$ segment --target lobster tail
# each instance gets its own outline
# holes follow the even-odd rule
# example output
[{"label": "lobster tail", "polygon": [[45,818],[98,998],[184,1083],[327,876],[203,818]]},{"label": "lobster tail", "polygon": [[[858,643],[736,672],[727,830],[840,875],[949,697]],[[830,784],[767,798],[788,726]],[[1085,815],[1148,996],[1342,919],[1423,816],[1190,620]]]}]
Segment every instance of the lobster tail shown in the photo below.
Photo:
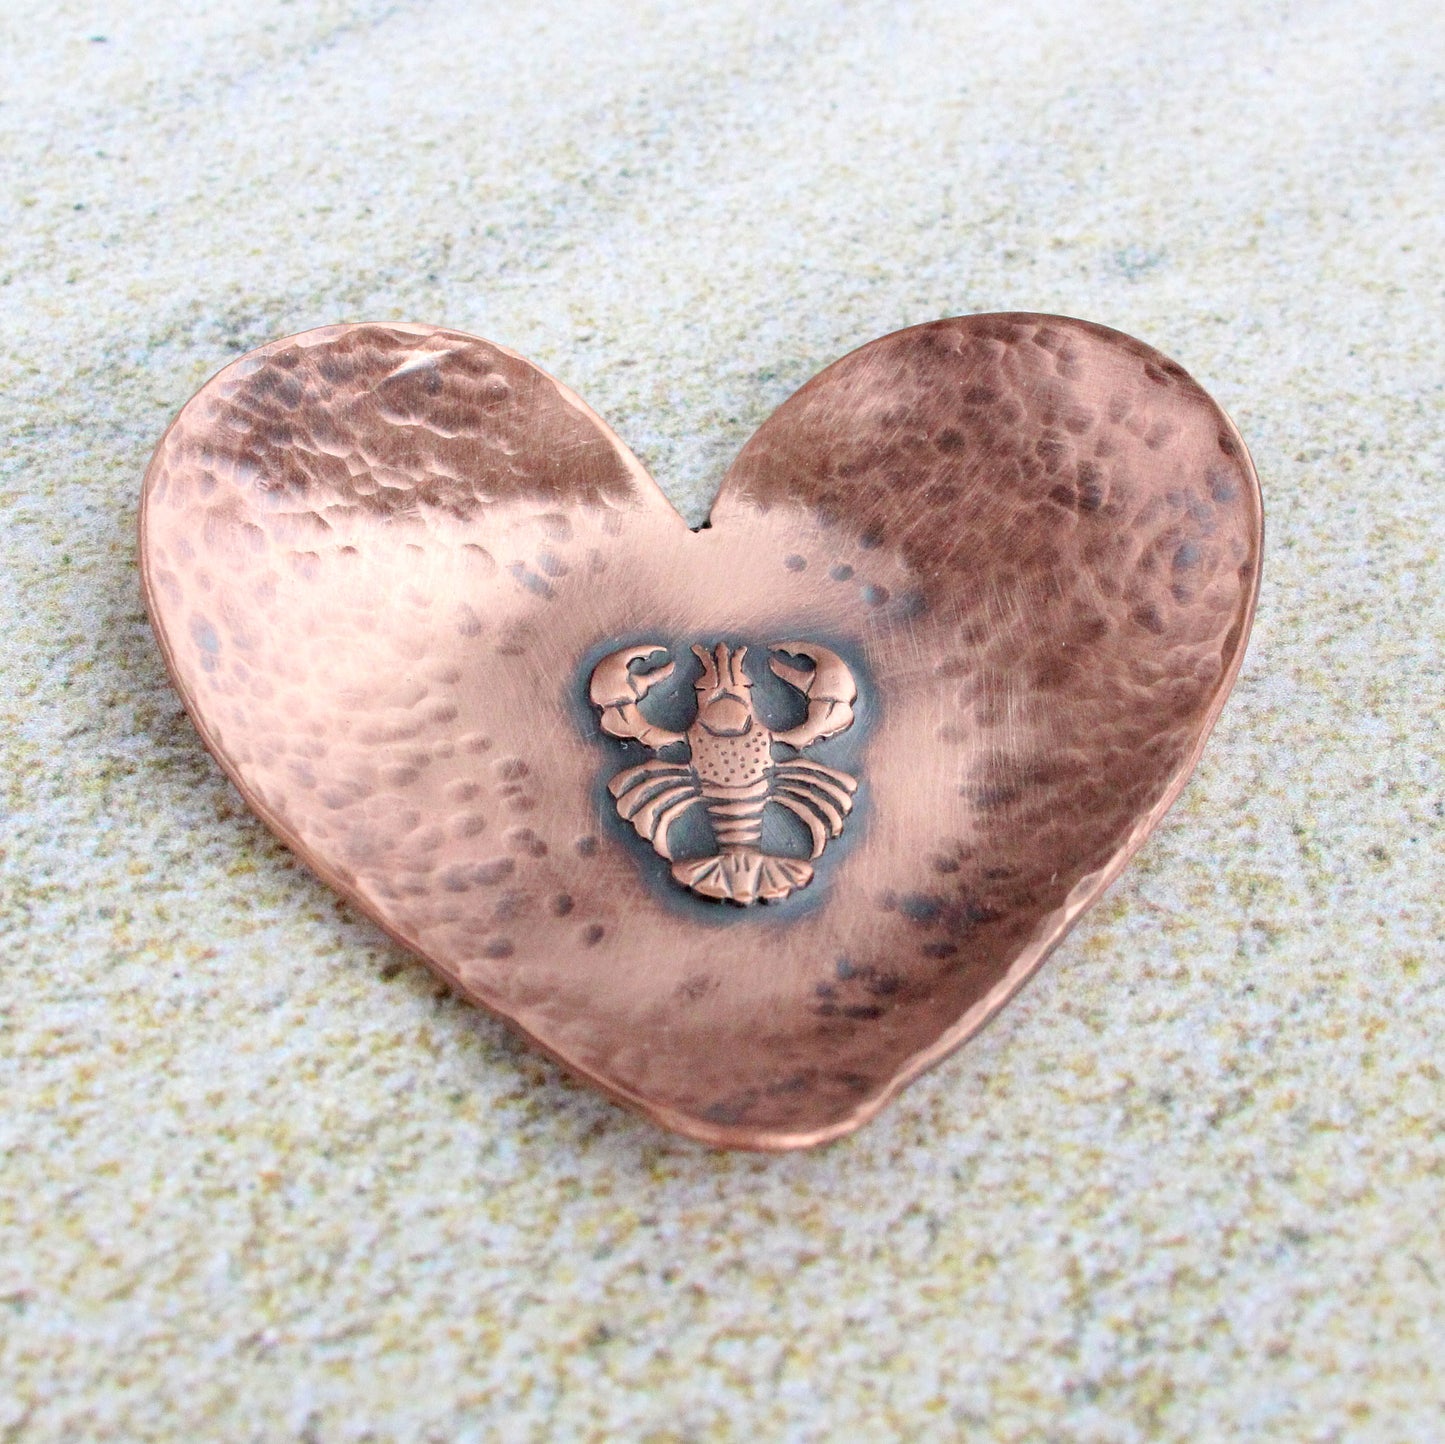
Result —
[{"label": "lobster tail", "polygon": [[746,905],[758,901],[774,901],[783,899],[812,880],[814,870],[810,863],[794,858],[775,856],[752,850],[738,850],[674,863],[671,870],[675,881],[705,897]]}]

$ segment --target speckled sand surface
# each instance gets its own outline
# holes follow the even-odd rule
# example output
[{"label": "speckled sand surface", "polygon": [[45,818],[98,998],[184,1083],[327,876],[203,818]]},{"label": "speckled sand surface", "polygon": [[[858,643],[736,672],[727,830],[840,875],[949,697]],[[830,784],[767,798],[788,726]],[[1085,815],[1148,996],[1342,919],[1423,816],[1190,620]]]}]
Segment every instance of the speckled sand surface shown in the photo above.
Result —
[{"label": "speckled sand surface", "polygon": [[[1442,468],[1445,31],[1438,2],[851,4],[71,3],[9,0],[0,8],[0,751],[4,899],[0,1073],[0,1440],[1431,1440],[1445,1437],[1445,1140],[1442,1136]],[[947,313],[1011,307],[1079,313],[1142,336],[1183,362],[1231,410],[1256,454],[1270,519],[1265,587],[1245,673],[1195,781],[1133,868],[999,1023],[856,1138],[809,1156],[722,1156],[670,1139],[585,1092],[459,1003],[290,859],[246,813],[178,709],[138,603],[132,526],[141,471],[166,421],[209,373],[262,339],[337,319],[438,320],[503,341],[553,370],[611,420],[695,521],[728,458],[778,400],[833,357],[879,333]]]}]

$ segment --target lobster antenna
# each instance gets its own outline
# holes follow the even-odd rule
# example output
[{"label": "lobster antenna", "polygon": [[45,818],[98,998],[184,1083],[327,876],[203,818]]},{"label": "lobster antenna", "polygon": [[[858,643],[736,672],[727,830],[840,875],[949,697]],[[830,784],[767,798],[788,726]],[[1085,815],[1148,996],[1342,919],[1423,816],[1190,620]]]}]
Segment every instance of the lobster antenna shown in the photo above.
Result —
[{"label": "lobster antenna", "polygon": [[717,665],[712,655],[700,645],[694,644],[690,649],[703,665],[703,675],[698,680],[697,686],[710,688],[718,685],[718,670]]}]

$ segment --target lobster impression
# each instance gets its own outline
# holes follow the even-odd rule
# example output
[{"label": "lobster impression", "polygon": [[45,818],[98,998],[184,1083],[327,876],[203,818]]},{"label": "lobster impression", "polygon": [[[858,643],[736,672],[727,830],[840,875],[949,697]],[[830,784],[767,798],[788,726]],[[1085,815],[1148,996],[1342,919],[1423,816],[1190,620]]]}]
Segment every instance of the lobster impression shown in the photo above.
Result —
[{"label": "lobster impression", "polygon": [[[601,659],[592,673],[589,693],[604,732],[617,738],[637,741],[654,751],[685,744],[689,756],[683,762],[656,757],[618,773],[608,785],[619,812],[671,867],[672,878],[698,895],[742,905],[782,899],[811,882],[815,871],[809,859],[766,853],[762,844],[764,811],[772,804],[800,819],[810,836],[813,860],[841,833],[858,785],[854,777],[799,755],[774,756],[775,746],[799,752],[852,726],[857,685],[844,662],[829,649],[806,641],[772,643],[769,651],[806,659],[810,666],[800,668],[772,655],[770,670],[807,699],[804,721],[786,730],[770,731],[753,707],[752,682],[742,667],[747,649],[719,642],[711,649],[691,647],[703,668],[695,683],[698,710],[690,726],[681,733],[654,725],[640,710],[642,699],[676,670],[674,661],[639,672],[632,669],[666,649],[656,644],[625,647]],[[710,855],[674,860],[668,833],[686,813],[704,805],[717,850]]]}]

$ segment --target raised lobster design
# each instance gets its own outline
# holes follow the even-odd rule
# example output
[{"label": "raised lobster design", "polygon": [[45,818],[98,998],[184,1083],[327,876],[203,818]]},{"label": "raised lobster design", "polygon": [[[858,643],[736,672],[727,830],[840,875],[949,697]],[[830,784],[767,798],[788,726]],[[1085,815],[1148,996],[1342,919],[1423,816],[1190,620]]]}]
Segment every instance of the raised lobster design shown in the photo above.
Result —
[{"label": "raised lobster design", "polygon": [[[656,643],[624,648],[602,659],[591,674],[590,695],[604,732],[658,750],[685,743],[689,754],[684,762],[656,757],[618,773],[608,785],[619,812],[671,867],[672,878],[699,895],[743,905],[781,899],[812,881],[812,861],[762,851],[763,813],[772,804],[798,817],[809,831],[814,859],[841,833],[857,788],[856,780],[844,772],[798,756],[775,759],[775,744],[799,751],[845,731],[854,722],[855,682],[844,662],[829,649],[806,642],[775,642],[769,650],[806,658],[812,665],[804,670],[772,656],[771,671],[807,698],[807,714],[799,726],[776,732],[767,729],[752,704],[752,682],[742,668],[747,649],[720,642],[711,650],[691,647],[703,668],[695,683],[698,712],[686,732],[671,731],[649,722],[638,706],[649,691],[675,672],[674,661],[642,672],[632,668],[666,650]],[[704,804],[718,851],[707,856],[674,860],[669,841],[670,828],[698,803]]]}]

